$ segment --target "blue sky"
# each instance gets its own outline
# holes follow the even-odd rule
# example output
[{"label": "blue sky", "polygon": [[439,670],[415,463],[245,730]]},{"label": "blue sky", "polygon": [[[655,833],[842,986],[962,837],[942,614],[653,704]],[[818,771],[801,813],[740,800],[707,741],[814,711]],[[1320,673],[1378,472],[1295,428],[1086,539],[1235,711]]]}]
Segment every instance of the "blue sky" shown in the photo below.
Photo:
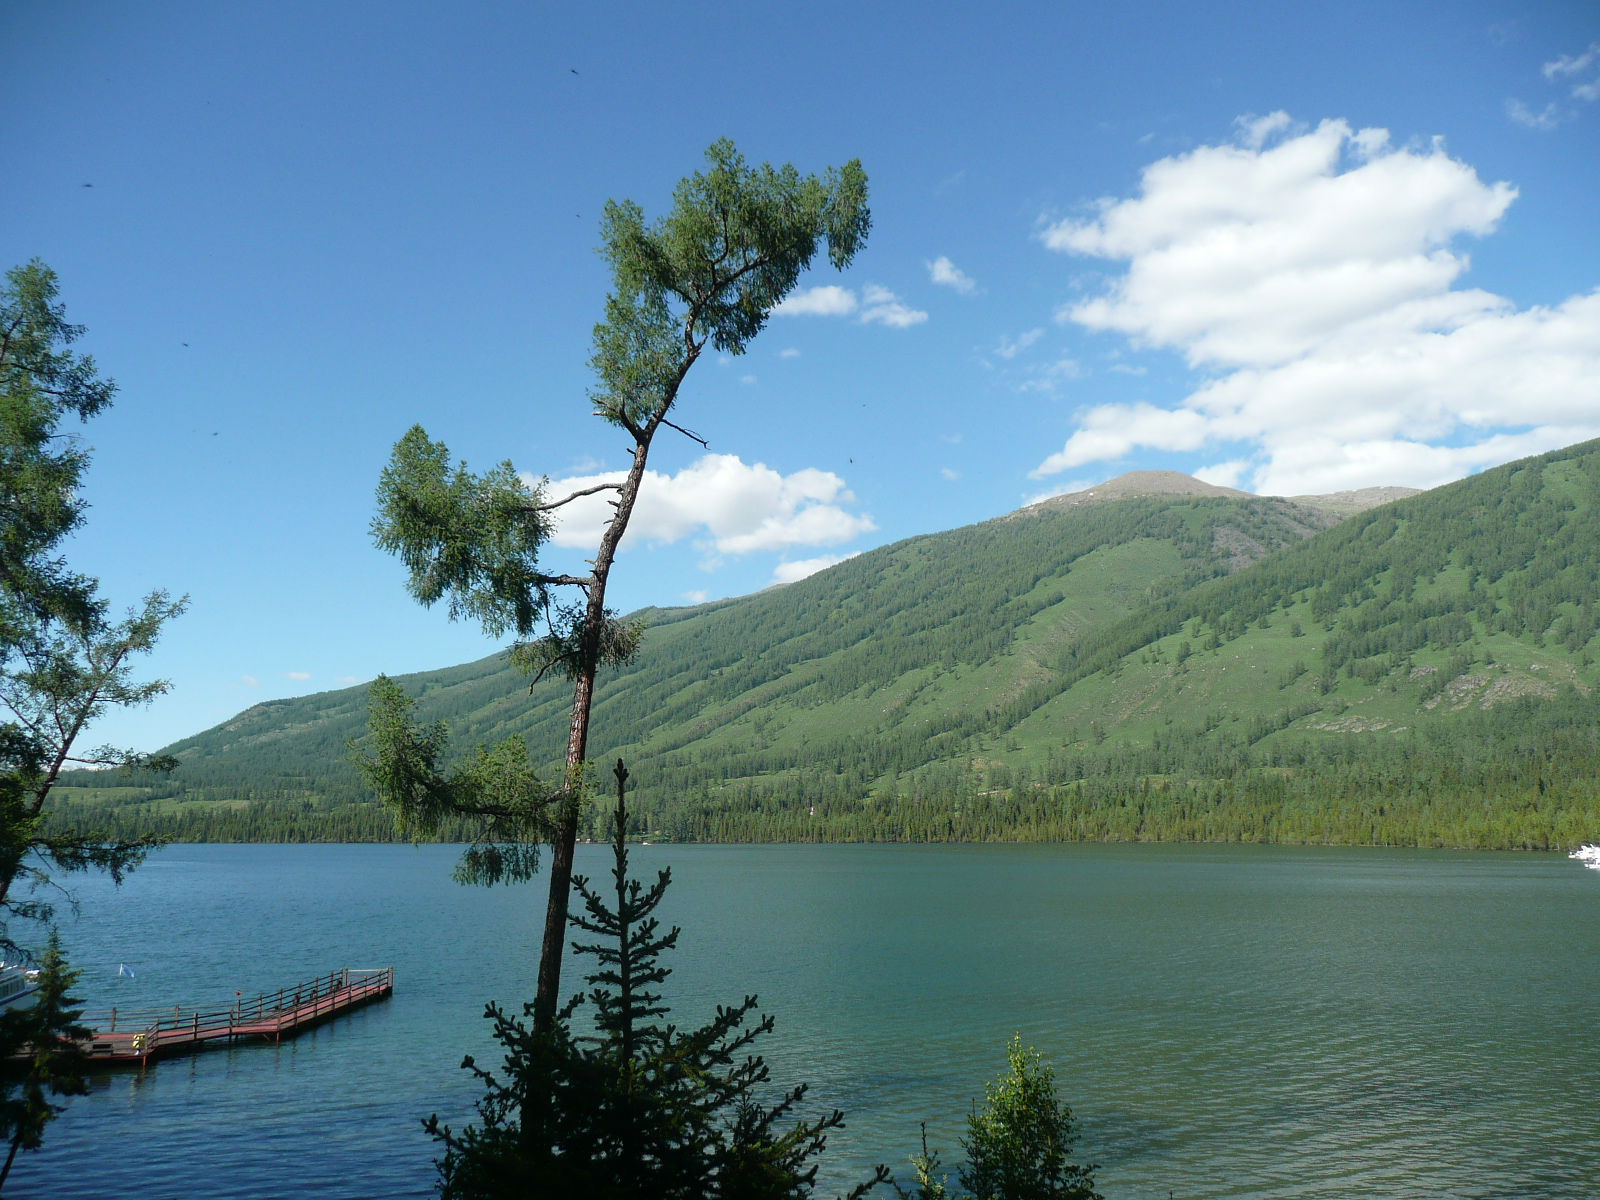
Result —
[{"label": "blue sky", "polygon": [[[7,6],[0,259],[47,261],[118,403],[83,431],[96,456],[85,494],[93,509],[70,554],[121,605],[158,586],[192,599],[146,666],[174,689],[147,710],[106,717],[90,738],[152,749],[269,699],[478,658],[497,644],[408,599],[400,566],[370,544],[373,488],[394,442],[417,421],[477,469],[501,462],[572,485],[623,465],[623,438],[588,413],[588,344],[609,284],[595,246],[603,201],[631,197],[655,215],[716,137],[731,136],[747,156],[817,171],[859,156],[870,176],[875,230],[850,271],[816,270],[742,358],[701,361],[682,392],[678,419],[711,444],[662,439],[610,593],[622,610],[746,594],[879,544],[984,519],[1133,469],[1170,468],[1264,494],[1297,494],[1389,483],[1423,487],[1600,433],[1600,6],[1593,3],[998,4],[978,12],[920,4],[706,5],[62,4]],[[575,568],[593,542],[593,519],[575,507],[549,565]]]}]

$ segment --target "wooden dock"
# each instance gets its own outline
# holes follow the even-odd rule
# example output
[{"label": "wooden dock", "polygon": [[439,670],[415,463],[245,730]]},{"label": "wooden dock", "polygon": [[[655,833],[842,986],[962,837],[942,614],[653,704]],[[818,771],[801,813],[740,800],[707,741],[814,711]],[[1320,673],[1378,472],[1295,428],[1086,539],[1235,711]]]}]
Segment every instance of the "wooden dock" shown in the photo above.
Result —
[{"label": "wooden dock", "polygon": [[393,994],[393,967],[378,969],[342,969],[301,984],[240,1001],[225,1009],[202,1011],[182,1008],[133,1010],[114,1008],[106,1012],[84,1014],[81,1022],[95,1031],[85,1048],[93,1066],[118,1064],[144,1066],[161,1058],[193,1052],[213,1045],[253,1039],[276,1042],[329,1019]]}]

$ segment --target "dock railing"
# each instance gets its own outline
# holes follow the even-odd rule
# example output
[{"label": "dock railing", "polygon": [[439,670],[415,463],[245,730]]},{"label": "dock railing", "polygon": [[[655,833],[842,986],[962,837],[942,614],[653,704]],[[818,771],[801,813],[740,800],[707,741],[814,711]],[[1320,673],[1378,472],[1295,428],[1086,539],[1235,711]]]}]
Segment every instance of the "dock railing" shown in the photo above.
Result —
[{"label": "dock railing", "polygon": [[255,1035],[277,1038],[300,1027],[392,991],[393,967],[366,969],[344,968],[302,983],[236,1001],[229,1007],[204,1010],[186,1009],[181,1005],[161,1009],[115,1007],[99,1012],[86,1012],[79,1020],[94,1031],[90,1051],[92,1056],[144,1059],[164,1045],[179,1043],[192,1047],[207,1041]]}]

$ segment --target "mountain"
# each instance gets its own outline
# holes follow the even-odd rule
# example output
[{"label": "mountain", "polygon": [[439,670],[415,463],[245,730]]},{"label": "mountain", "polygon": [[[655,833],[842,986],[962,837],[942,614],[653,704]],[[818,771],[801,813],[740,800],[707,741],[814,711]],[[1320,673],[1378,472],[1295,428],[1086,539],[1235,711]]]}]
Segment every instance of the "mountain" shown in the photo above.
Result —
[{"label": "mountain", "polygon": [[[1591,781],[1600,760],[1594,699],[1600,443],[1588,443],[1371,508],[1386,492],[1291,499],[1251,497],[1167,472],[1139,472],[990,521],[877,549],[781,589],[693,608],[649,610],[644,651],[601,683],[590,738],[595,758],[626,757],[638,786],[638,810],[658,835],[682,838],[1206,838],[1481,845],[1562,845],[1600,833]],[[345,760],[347,742],[364,731],[365,688],[263,704],[168,749],[183,761],[174,776],[62,792],[70,820],[154,824],[190,836],[377,836],[384,824]],[[555,681],[527,686],[499,656],[401,679],[424,720],[447,720],[456,749],[519,734],[553,767],[563,746],[570,693]]]}]

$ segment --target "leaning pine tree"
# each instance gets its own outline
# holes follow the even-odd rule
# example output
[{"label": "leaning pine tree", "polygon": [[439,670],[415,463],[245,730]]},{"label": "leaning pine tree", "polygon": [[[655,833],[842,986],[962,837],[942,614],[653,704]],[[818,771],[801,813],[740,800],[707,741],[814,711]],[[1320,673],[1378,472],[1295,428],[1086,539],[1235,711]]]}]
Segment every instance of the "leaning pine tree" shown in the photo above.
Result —
[{"label": "leaning pine tree", "polygon": [[[843,270],[864,243],[870,227],[865,173],[856,159],[822,177],[802,176],[791,165],[749,167],[730,141],[720,140],[707,150],[708,169],[680,181],[669,214],[650,225],[637,204],[608,202],[604,211],[602,252],[611,265],[614,286],[594,335],[592,363],[598,382],[588,396],[596,414],[631,437],[630,463],[620,479],[551,500],[545,484],[525,485],[509,461],[480,476],[451,461],[447,447],[414,426],[397,445],[379,484],[374,540],[406,562],[411,593],[426,606],[447,598],[450,616],[476,618],[491,636],[514,635],[513,660],[536,676],[555,670],[572,680],[574,691],[563,775],[545,797],[553,812],[552,863],[535,1004],[535,1023],[547,1028],[555,1019],[591,706],[598,668],[631,655],[641,631],[606,608],[608,576],[638,498],[652,442],[663,426],[700,440],[671,418],[685,377],[705,350],[741,355],[825,243],[830,264]],[[614,492],[612,510],[587,575],[548,574],[537,559],[563,504],[602,491]],[[417,794],[436,799],[447,791],[384,794],[402,812]],[[422,780],[441,778],[431,759],[419,767]],[[434,756],[446,749],[441,737],[425,740]],[[530,841],[543,838],[538,822],[528,822]],[[390,750],[376,739],[373,754],[381,761]]]},{"label": "leaning pine tree", "polygon": [[[671,974],[660,958],[677,943],[678,928],[663,933],[655,913],[671,880],[666,869],[648,889],[628,875],[624,765],[618,761],[612,897],[608,899],[580,876],[573,881],[585,908],[572,923],[599,940],[572,947],[596,964],[585,978],[589,991],[572,999],[548,1028],[537,1025],[531,1003],[519,1021],[492,1003],[486,1012],[506,1053],[501,1075],[464,1060],[486,1089],[477,1107],[481,1122],[456,1132],[431,1117],[425,1128],[446,1147],[437,1164],[445,1200],[495,1200],[513,1197],[598,1200],[785,1200],[810,1196],[827,1134],[844,1123],[838,1110],[813,1121],[793,1118],[807,1086],[774,1094],[763,1058],[748,1051],[774,1024],[770,1014],[749,1025],[757,998],[722,1008],[704,1026],[684,1032],[669,1023],[659,988]],[[571,1019],[585,1003],[592,1005],[592,1034],[574,1034]],[[883,1167],[849,1194],[857,1199],[889,1176]]]}]

